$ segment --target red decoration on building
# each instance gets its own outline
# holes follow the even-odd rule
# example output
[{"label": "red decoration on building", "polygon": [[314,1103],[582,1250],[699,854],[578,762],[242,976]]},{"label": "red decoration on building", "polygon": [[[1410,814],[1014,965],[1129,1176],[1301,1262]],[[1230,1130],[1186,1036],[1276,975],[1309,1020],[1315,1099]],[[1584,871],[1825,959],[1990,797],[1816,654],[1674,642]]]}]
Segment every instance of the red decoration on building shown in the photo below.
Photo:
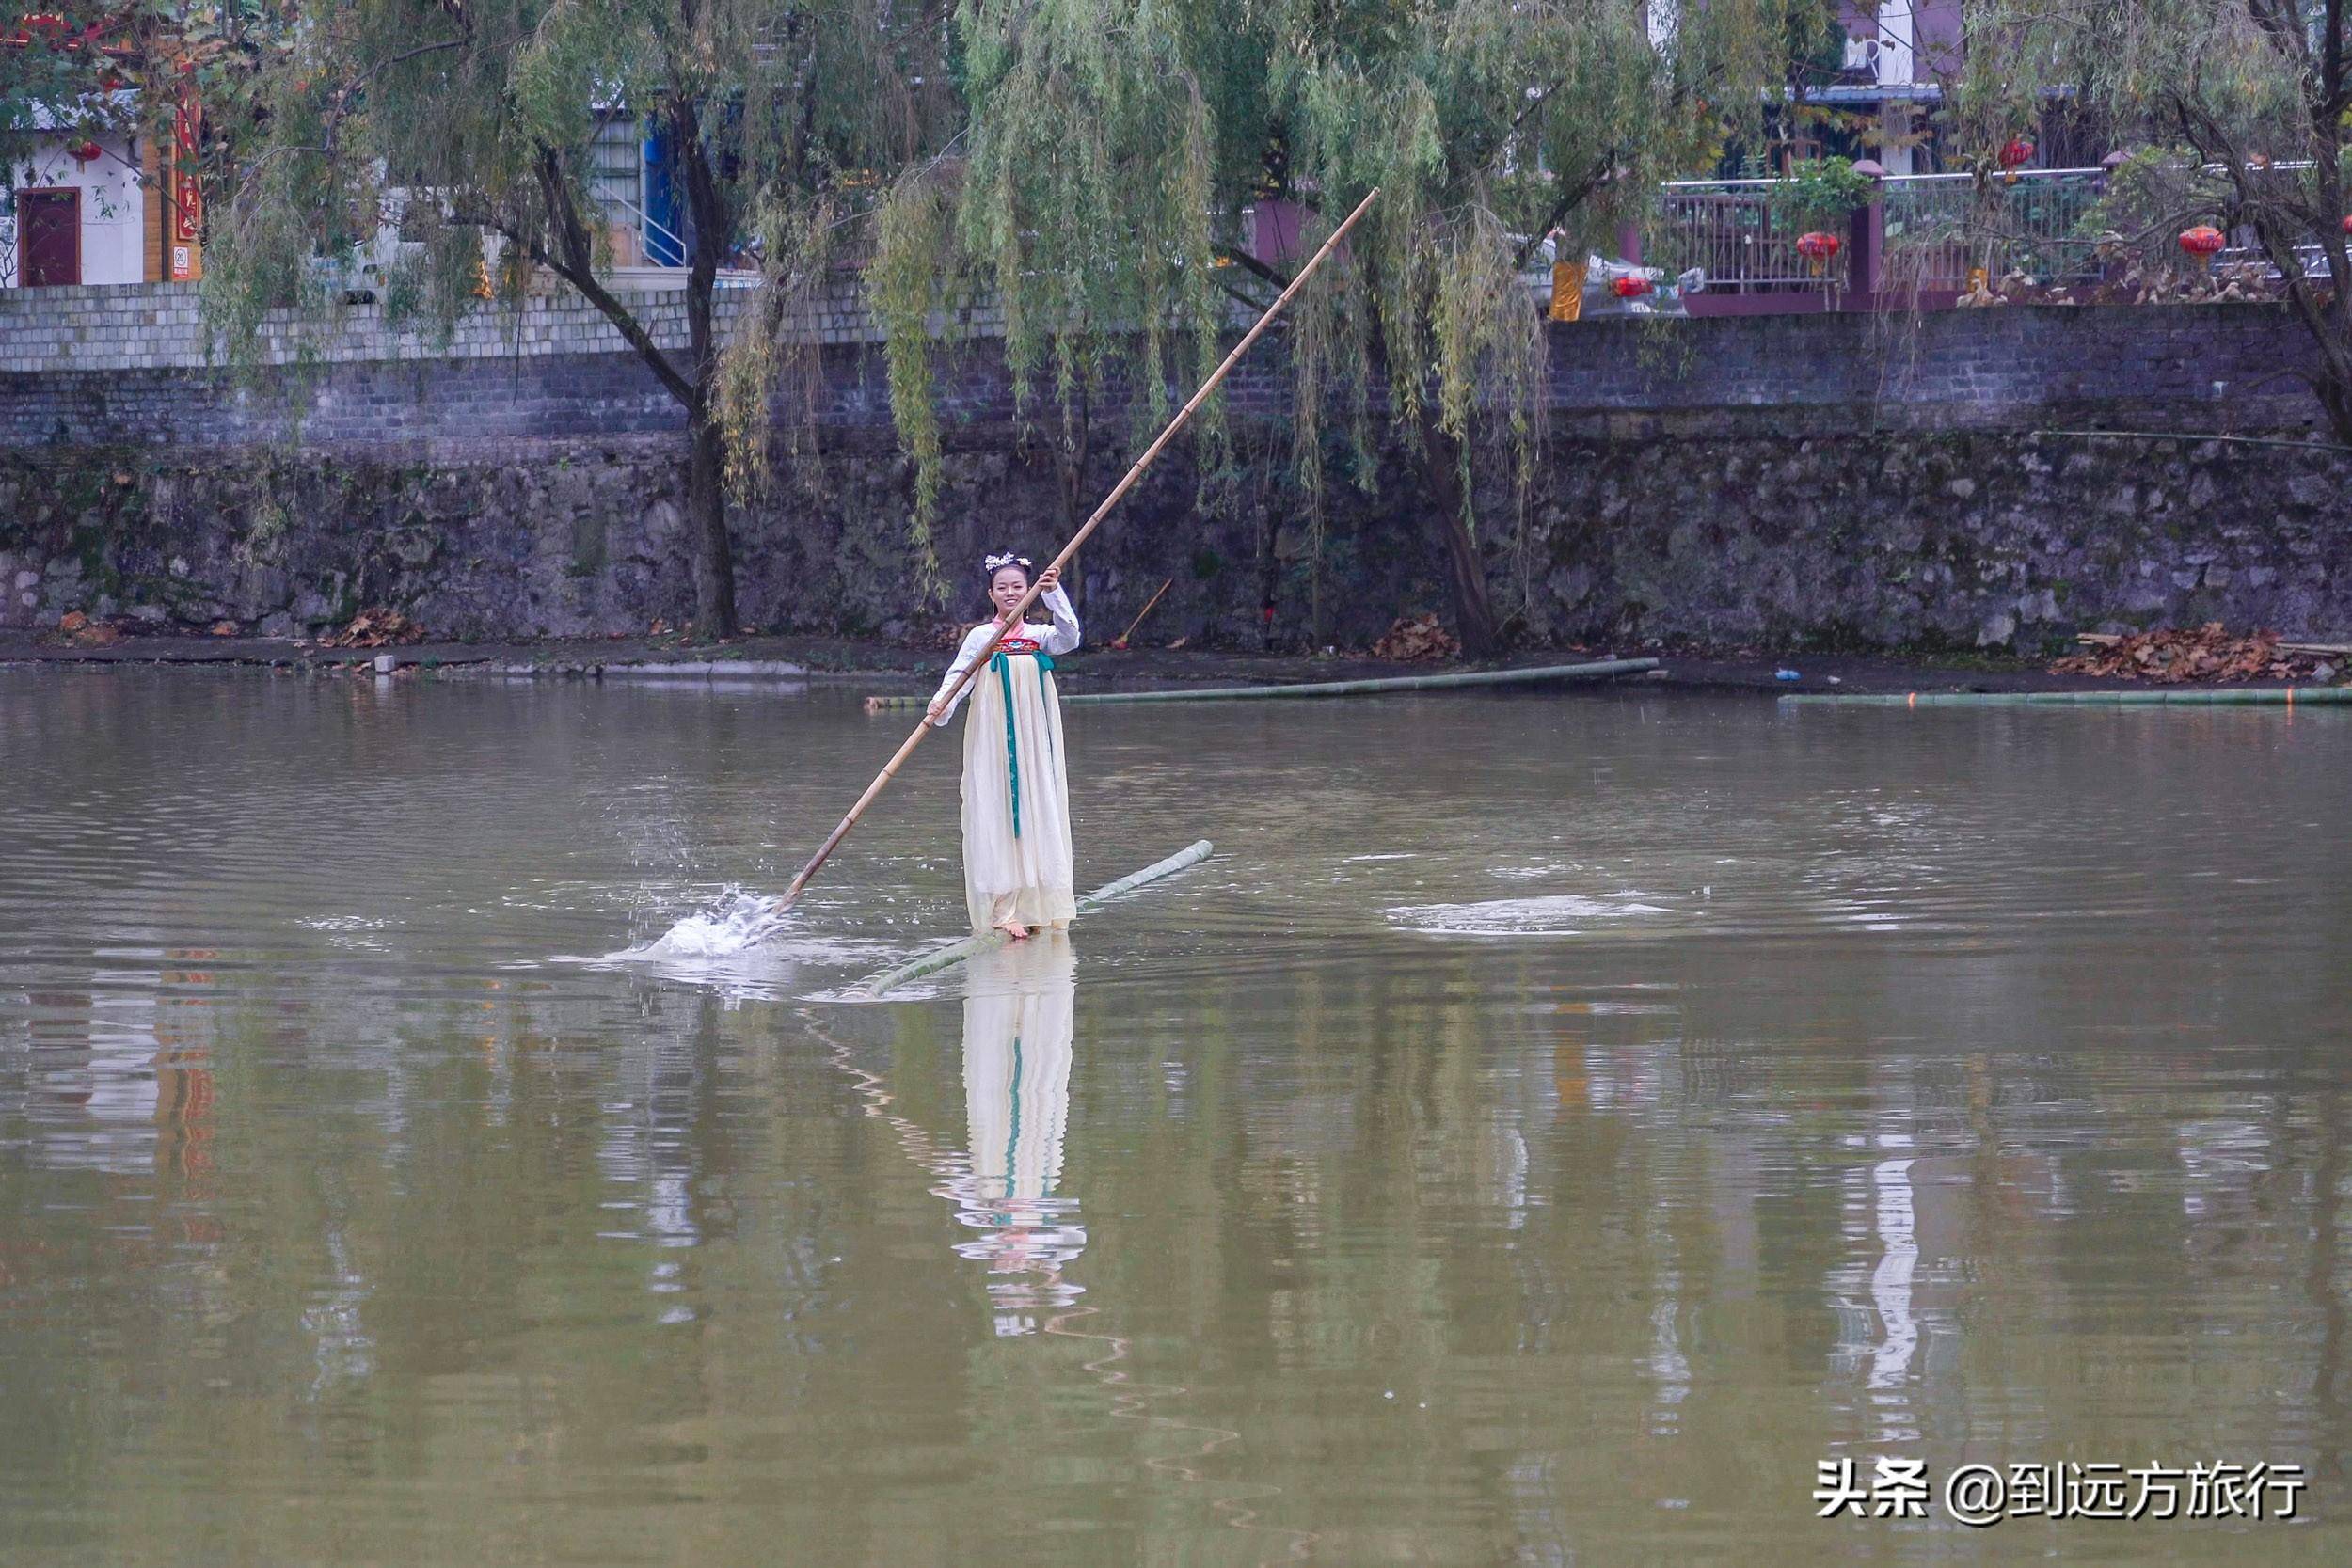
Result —
[{"label": "red decoration on building", "polygon": [[100,158],[103,152],[102,146],[94,140],[87,139],[69,149],[70,155],[78,163],[86,165]]},{"label": "red decoration on building", "polygon": [[2352,214],[2347,214],[2342,221],[2342,228],[2346,234],[2352,234]]},{"label": "red decoration on building", "polygon": [[2022,137],[2013,137],[2001,148],[1998,154],[1998,161],[2004,169],[2013,170],[2026,163],[2035,153],[2035,143]]},{"label": "red decoration on building", "polygon": [[2223,248],[2227,239],[2220,230],[2209,225],[2200,225],[2185,230],[2178,236],[2178,245],[2187,254],[2201,258],[2208,258]]},{"label": "red decoration on building", "polygon": [[172,238],[176,245],[192,245],[199,240],[201,225],[201,199],[198,178],[201,112],[195,94],[192,69],[183,65],[175,106],[167,192],[172,214]]},{"label": "red decoration on building", "polygon": [[1633,299],[1650,292],[1653,285],[1645,278],[1633,276],[1626,276],[1615,278],[1611,286],[1619,298]]},{"label": "red decoration on building", "polygon": [[1822,231],[1810,231],[1799,236],[1794,245],[1799,254],[1817,263],[1817,267],[1834,258],[1842,247],[1843,242],[1836,235]]}]

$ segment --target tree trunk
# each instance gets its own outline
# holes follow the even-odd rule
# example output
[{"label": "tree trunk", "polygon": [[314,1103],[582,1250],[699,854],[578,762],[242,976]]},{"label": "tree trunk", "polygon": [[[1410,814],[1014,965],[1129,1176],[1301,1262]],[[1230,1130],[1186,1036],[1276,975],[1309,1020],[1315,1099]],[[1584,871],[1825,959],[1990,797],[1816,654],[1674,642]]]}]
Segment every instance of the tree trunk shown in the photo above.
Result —
[{"label": "tree trunk", "polygon": [[734,215],[722,191],[711,151],[701,133],[696,101],[683,96],[670,103],[669,118],[679,153],[690,214],[689,255],[684,296],[693,394],[690,406],[689,525],[692,542],[697,628],[706,636],[733,637],[739,630],[735,603],[732,554],[727,530],[724,482],[725,437],[719,418],[719,351],[714,316],[715,279],[733,239]]},{"label": "tree trunk", "polygon": [[1464,655],[1473,658],[1495,658],[1504,651],[1504,641],[1493,611],[1484,562],[1470,531],[1459,468],[1460,444],[1438,427],[1435,412],[1424,404],[1415,422],[1413,450],[1432,507],[1432,522],[1446,554],[1454,617]]},{"label": "tree trunk", "polygon": [[2352,448],[2352,386],[2329,385],[2322,388],[2319,396],[2334,435],[2340,443]]},{"label": "tree trunk", "polygon": [[2352,367],[2342,353],[2329,352],[2330,345],[2322,344],[2322,370],[2312,380],[2312,387],[2337,441],[2346,446],[2352,446]]},{"label": "tree trunk", "polygon": [[735,599],[731,545],[727,526],[724,477],[725,436],[708,399],[691,416],[687,508],[696,606],[695,627],[707,636],[732,637],[739,630]]}]

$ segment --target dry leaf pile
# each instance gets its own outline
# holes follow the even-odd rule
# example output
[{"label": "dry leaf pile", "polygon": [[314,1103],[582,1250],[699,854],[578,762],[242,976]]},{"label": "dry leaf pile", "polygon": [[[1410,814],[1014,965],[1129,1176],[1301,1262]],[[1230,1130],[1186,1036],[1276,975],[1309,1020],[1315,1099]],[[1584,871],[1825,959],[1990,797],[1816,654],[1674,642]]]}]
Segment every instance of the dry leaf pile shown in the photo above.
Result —
[{"label": "dry leaf pile", "polygon": [[2325,680],[2343,663],[2316,649],[2281,644],[2276,632],[2263,631],[2233,638],[2217,621],[2194,629],[2168,628],[2113,637],[2085,637],[2087,652],[2057,660],[2051,673],[2177,684],[2264,680]]},{"label": "dry leaf pile", "polygon": [[425,641],[428,634],[422,626],[399,611],[381,608],[361,610],[341,632],[319,639],[319,646],[330,648],[368,649],[416,643]]},{"label": "dry leaf pile", "polygon": [[1400,618],[1373,646],[1372,653],[1377,658],[1404,661],[1429,661],[1453,657],[1459,653],[1459,644],[1443,627],[1437,613],[1431,612],[1420,616]]},{"label": "dry leaf pile", "polygon": [[110,645],[120,641],[121,633],[116,626],[93,620],[83,611],[67,612],[60,620],[58,632],[67,641],[78,646],[93,647]]}]

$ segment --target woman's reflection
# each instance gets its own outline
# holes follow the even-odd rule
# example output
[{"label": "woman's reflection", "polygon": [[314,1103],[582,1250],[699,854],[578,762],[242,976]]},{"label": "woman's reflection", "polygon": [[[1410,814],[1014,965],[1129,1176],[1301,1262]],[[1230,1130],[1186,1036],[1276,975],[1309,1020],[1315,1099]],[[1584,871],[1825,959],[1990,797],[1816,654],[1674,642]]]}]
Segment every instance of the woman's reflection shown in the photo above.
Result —
[{"label": "woman's reflection", "polygon": [[970,1170],[950,1184],[960,1221],[981,1234],[956,1246],[959,1255],[989,1263],[995,1332],[1002,1337],[1038,1332],[1043,1311],[1071,1306],[1082,1290],[1062,1277],[1062,1268],[1087,1243],[1075,1198],[1058,1191],[1068,1111],[1074,1016],[1074,955],[1066,933],[1044,932],[980,955],[971,960],[964,1011],[963,1065],[970,1154]]}]

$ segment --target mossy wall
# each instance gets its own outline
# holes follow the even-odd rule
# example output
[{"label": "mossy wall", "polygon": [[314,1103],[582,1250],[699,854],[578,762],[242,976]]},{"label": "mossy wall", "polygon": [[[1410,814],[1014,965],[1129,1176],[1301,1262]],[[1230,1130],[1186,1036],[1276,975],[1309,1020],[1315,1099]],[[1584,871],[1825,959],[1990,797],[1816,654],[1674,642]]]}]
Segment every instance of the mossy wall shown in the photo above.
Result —
[{"label": "mossy wall", "polygon": [[[2312,423],[2311,399],[2287,378],[2257,379],[2299,353],[2294,324],[2264,308],[1959,312],[1909,324],[1835,316],[1565,325],[1553,331],[1555,423],[1535,483],[1522,499],[1497,462],[1479,476],[1479,531],[1498,603],[1530,642],[1662,638],[1870,646],[2040,644],[2096,626],[2217,619],[2309,635],[2352,632],[2352,466]],[[677,415],[642,366],[624,355],[339,362],[311,382],[253,387],[196,367],[0,373],[0,626],[39,629],[72,610],[167,627],[307,634],[375,604],[403,610],[442,635],[476,639],[603,635],[691,617]],[[943,356],[941,395],[948,451],[940,543],[956,603],[924,602],[908,534],[912,469],[897,451],[871,345],[830,350],[816,406],[785,413],[819,459],[778,435],[776,473],[733,518],[742,616],[755,626],[922,640],[977,599],[965,566],[1004,545],[1043,554],[1125,467],[1133,426],[1116,394],[1100,405],[1074,483],[1057,420],[1023,421],[989,343]],[[1077,587],[1097,626],[1122,625],[1166,579],[1174,581],[1145,635],[1237,646],[1369,641],[1397,617],[1448,603],[1422,484],[1392,446],[1361,476],[1340,451],[1320,524],[1292,480],[1287,390],[1276,346],[1233,384],[1232,467],[1204,486],[1189,448],[1172,450],[1086,553]]]}]

